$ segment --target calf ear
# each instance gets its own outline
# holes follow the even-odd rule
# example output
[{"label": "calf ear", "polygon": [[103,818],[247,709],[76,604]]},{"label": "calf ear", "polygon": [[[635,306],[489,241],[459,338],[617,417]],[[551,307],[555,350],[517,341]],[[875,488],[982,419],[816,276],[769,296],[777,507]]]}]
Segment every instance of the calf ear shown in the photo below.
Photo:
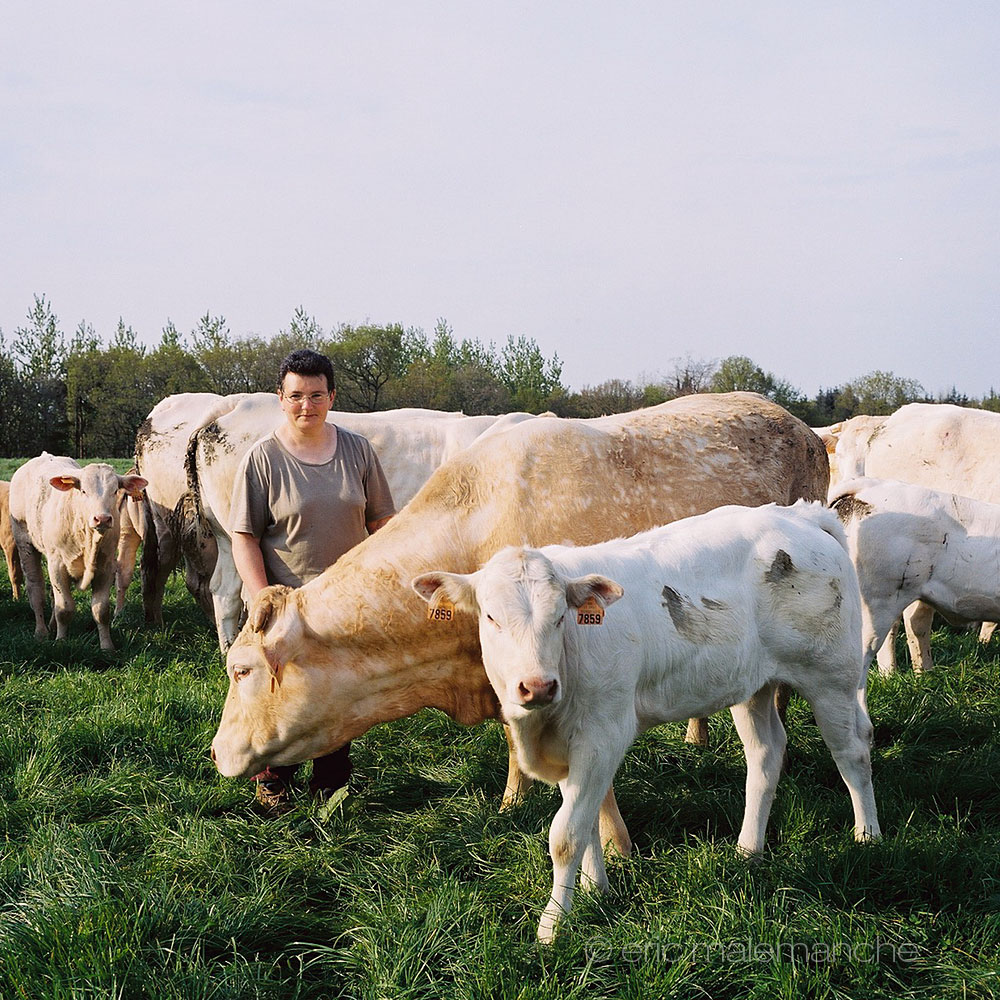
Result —
[{"label": "calf ear", "polygon": [[608,578],[595,574],[590,575],[570,580],[566,584],[566,600],[569,607],[578,608],[589,598],[594,597],[604,608],[624,596],[624,589],[618,584]]},{"label": "calf ear", "polygon": [[146,479],[138,475],[131,474],[119,477],[119,487],[124,490],[127,495],[133,499],[139,500],[142,496],[142,492],[149,483]]},{"label": "calf ear", "polygon": [[80,487],[80,480],[78,477],[66,476],[55,476],[50,479],[50,485],[61,491],[67,492]]},{"label": "calf ear", "polygon": [[444,600],[448,600],[459,610],[478,615],[479,609],[471,576],[436,571],[417,576],[411,582],[412,589],[432,607],[436,607]]}]

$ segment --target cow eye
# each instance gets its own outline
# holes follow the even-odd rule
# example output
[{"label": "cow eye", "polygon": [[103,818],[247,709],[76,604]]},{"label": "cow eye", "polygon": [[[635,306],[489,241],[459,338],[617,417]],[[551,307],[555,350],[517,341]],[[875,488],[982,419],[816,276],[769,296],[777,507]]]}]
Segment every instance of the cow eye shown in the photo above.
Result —
[{"label": "cow eye", "polygon": [[498,622],[490,615],[486,613],[486,618],[493,626],[499,630],[500,626]]},{"label": "cow eye", "polygon": [[251,667],[236,667],[233,671],[234,680],[239,681],[244,679],[250,675],[251,671]]},{"label": "cow eye", "polygon": [[565,616],[565,614],[562,614],[555,623],[556,628],[557,627],[561,626],[564,622]]}]

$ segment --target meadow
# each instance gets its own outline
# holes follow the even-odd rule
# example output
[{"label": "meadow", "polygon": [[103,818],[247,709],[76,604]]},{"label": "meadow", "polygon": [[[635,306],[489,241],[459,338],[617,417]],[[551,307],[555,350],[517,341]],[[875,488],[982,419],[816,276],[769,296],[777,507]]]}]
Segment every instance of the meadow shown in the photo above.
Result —
[{"label": "meadow", "polygon": [[765,856],[749,863],[734,850],[743,804],[743,752],[727,715],[713,718],[709,750],[686,746],[680,724],[643,735],[616,778],[618,800],[635,842],[635,857],[609,864],[610,892],[603,898],[581,896],[554,947],[539,947],[533,935],[551,883],[546,837],[559,792],[540,787],[508,814],[497,812],[506,771],[505,742],[498,723],[464,729],[433,710],[374,729],[354,744],[355,773],[347,796],[318,805],[302,794],[292,812],[273,820],[257,812],[249,783],[220,778],[207,755],[227,686],[213,631],[175,576],[168,590],[161,630],[144,626],[136,580],[124,616],[113,629],[118,651],[102,653],[82,595],[68,641],[37,643],[27,600],[14,603],[5,572],[0,571],[0,824],[0,998],[396,998],[991,997],[1000,993],[1000,644],[981,649],[973,632],[939,628],[933,635],[937,672],[871,680],[870,709],[875,726],[874,777],[885,840],[865,847],[852,842],[848,795],[804,703],[793,699],[789,715],[789,768],[779,787]]}]

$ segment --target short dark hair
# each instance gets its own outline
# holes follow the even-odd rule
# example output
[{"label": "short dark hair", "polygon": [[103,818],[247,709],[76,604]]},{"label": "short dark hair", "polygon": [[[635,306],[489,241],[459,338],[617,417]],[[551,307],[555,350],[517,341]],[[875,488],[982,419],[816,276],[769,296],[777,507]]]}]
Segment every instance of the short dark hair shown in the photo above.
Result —
[{"label": "short dark hair", "polygon": [[326,355],[311,349],[304,348],[293,351],[286,356],[280,366],[277,379],[277,391],[282,391],[284,377],[290,372],[304,376],[325,376],[329,391],[335,391],[334,371],[331,360]]}]

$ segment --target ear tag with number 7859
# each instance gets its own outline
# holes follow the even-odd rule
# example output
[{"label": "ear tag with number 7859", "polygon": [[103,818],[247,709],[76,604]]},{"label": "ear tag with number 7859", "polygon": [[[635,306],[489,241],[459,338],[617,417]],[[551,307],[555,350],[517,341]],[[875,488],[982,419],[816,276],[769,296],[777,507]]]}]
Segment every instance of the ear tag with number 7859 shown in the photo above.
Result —
[{"label": "ear tag with number 7859", "polygon": [[576,618],[578,625],[602,625],[605,612],[605,610],[593,596],[589,596],[578,608]]}]

